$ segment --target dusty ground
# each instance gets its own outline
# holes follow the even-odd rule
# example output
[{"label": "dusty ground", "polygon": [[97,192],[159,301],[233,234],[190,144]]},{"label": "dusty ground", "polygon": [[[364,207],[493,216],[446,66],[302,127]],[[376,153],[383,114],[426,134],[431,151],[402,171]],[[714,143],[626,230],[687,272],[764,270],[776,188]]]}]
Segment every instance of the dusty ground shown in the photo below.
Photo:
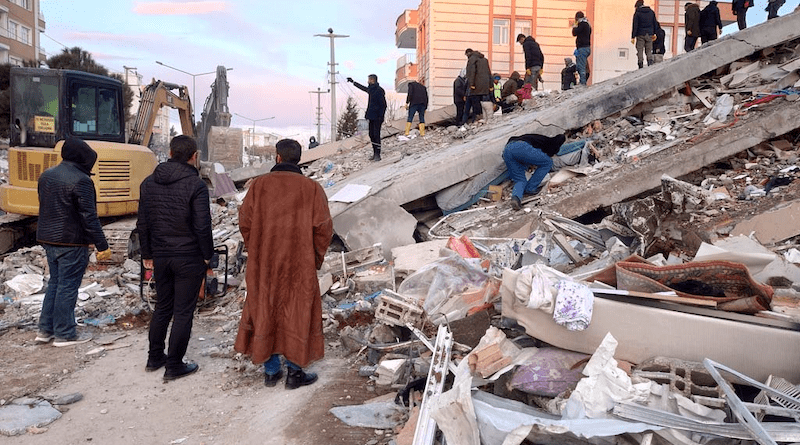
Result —
[{"label": "dusty ground", "polygon": [[147,344],[146,328],[139,323],[126,323],[129,329],[114,327],[93,330],[96,338],[127,334],[102,354],[87,357],[87,352],[98,347],[94,342],[65,348],[33,344],[34,331],[11,330],[0,337],[0,354],[3,358],[0,373],[0,398],[7,400],[24,395],[35,396],[63,395],[79,392],[85,396],[83,400],[67,407],[68,411],[41,433],[0,439],[18,444],[171,444],[222,444],[251,443],[296,445],[303,444],[386,444],[395,432],[346,426],[327,411],[333,406],[357,404],[383,393],[368,390],[365,379],[357,375],[358,364],[329,350],[325,359],[312,365],[310,369],[319,373],[320,381],[311,386],[289,391],[280,384],[273,388],[265,388],[260,370],[248,362],[207,353],[209,345],[224,342],[217,323],[201,319],[196,321],[187,357],[200,365],[199,373],[166,384],[162,382],[162,372],[146,373],[144,369]]}]

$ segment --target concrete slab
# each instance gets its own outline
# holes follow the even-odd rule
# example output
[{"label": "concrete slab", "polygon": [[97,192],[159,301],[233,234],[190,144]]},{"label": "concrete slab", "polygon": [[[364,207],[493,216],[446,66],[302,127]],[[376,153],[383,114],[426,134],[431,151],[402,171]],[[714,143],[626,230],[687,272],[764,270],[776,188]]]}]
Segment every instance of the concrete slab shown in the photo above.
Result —
[{"label": "concrete slab", "polygon": [[25,434],[29,427],[33,427],[40,428],[49,424],[60,418],[62,414],[45,401],[41,401],[30,404],[13,404],[0,407],[0,435],[13,436]]},{"label": "concrete slab", "polygon": [[572,182],[582,192],[560,195],[556,195],[546,207],[568,218],[574,218],[601,207],[609,206],[660,186],[662,174],[675,178],[680,177],[725,158],[800,127],[800,101],[786,103],[771,109],[765,108],[761,111],[751,114],[733,127],[713,134],[705,140],[691,144],[680,144],[647,157],[647,161],[623,165],[606,174],[583,178],[575,178]]},{"label": "concrete slab", "polygon": [[301,159],[299,164],[306,164],[322,158],[336,154],[341,150],[351,149],[365,146],[370,143],[368,136],[364,135],[354,136],[354,137],[328,143],[319,146],[312,149],[303,151],[301,155]]},{"label": "concrete slab", "polygon": [[[528,133],[558,134],[567,130],[580,128],[597,119],[601,119],[657,97],[689,80],[766,48],[800,37],[800,13],[795,12],[723,37],[688,53],[679,55],[665,62],[644,68],[592,86],[549,109],[529,114],[511,115],[500,124],[471,138],[436,152],[404,157],[396,162],[378,166],[370,170],[354,174],[327,190],[329,197],[348,182],[372,185],[376,196],[389,199],[399,204],[404,204],[431,194],[496,167],[503,162],[501,157],[502,149],[510,136]],[[337,215],[346,209],[346,205],[335,203],[331,205],[332,214]],[[663,171],[655,175],[636,174],[638,178],[654,177],[657,181]],[[603,204],[592,204],[584,207],[596,208]],[[669,161],[667,165],[676,165],[682,162]],[[795,112],[792,118],[796,123],[799,115]],[[681,174],[670,173],[674,178]],[[574,216],[582,213],[569,212]]]},{"label": "concrete slab", "polygon": [[[413,233],[417,223],[416,219],[393,201],[375,196],[370,196],[338,213],[333,219],[334,230],[342,239],[349,250],[354,250],[372,246],[381,242],[384,258],[390,258],[392,248],[407,245],[414,243]],[[331,207],[335,204],[342,203],[330,203]]]},{"label": "concrete slab", "polygon": [[422,267],[438,259],[440,250],[447,247],[448,239],[441,239],[425,242],[412,244],[405,246],[396,247],[391,250],[395,272],[396,276],[405,277],[412,274]]},{"label": "concrete slab", "polygon": [[242,136],[242,130],[239,128],[222,127],[212,126],[208,136],[208,160],[211,162],[218,162],[225,166],[226,170],[231,170],[242,166],[243,147]]},{"label": "concrete slab", "polygon": [[273,162],[266,162],[256,166],[250,166],[238,168],[229,172],[230,178],[236,183],[240,183],[267,173],[274,167],[275,163]]},{"label": "concrete slab", "polygon": [[736,225],[730,235],[743,235],[748,236],[752,233],[759,242],[766,245],[774,244],[800,234],[800,202],[796,201],[781,208],[759,214],[747,220],[741,222]]}]

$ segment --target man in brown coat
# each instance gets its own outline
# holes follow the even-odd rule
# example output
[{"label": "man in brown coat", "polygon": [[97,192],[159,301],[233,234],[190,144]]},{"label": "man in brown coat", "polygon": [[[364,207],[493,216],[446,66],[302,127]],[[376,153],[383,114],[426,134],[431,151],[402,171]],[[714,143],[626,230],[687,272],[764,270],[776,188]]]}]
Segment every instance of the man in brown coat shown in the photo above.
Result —
[{"label": "man in brown coat", "polygon": [[249,355],[254,363],[264,363],[265,385],[274,387],[283,377],[280,355],[285,356],[288,373],[285,385],[288,390],[315,383],[317,374],[304,372],[302,368],[324,356],[321,300],[316,272],[321,266],[334,231],[325,192],[319,184],[303,175],[298,165],[301,155],[301,146],[296,140],[284,139],[276,143],[277,163],[270,173],[257,178],[251,185],[239,212],[239,225],[248,253],[246,277],[248,293],[234,347],[236,351]]}]

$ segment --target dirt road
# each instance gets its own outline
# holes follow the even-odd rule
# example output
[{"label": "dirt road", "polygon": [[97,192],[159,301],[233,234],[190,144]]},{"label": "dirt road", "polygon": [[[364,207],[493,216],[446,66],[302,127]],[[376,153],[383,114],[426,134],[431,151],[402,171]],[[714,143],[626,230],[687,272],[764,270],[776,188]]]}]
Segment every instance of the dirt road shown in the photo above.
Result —
[{"label": "dirt road", "polygon": [[366,388],[366,379],[357,376],[357,365],[328,351],[325,359],[312,365],[310,369],[319,373],[320,381],[313,385],[295,390],[286,390],[282,383],[273,388],[265,388],[260,368],[247,361],[216,353],[216,346],[227,341],[214,323],[200,322],[195,325],[187,357],[200,365],[199,373],[166,384],[162,382],[163,372],[146,373],[143,368],[146,360],[147,336],[144,326],[123,332],[113,328],[95,331],[97,336],[128,335],[115,341],[111,349],[96,356],[86,356],[97,345],[92,343],[68,348],[34,345],[32,331],[13,331],[0,336],[0,354],[3,358],[3,369],[0,373],[0,396],[7,399],[25,393],[30,396],[63,395],[78,392],[85,396],[82,401],[66,407],[70,409],[42,433],[0,439],[22,445],[35,444],[230,444],[385,444],[394,436],[393,432],[346,426],[327,411],[333,406],[357,404],[377,395]]}]

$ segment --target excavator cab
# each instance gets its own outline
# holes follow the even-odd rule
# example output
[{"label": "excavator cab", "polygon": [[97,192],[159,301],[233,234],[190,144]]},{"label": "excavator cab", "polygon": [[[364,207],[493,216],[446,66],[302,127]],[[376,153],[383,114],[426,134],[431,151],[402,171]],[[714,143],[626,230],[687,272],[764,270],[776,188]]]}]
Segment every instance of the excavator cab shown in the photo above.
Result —
[{"label": "excavator cab", "polygon": [[136,213],[138,207],[139,185],[153,170],[158,163],[154,153],[142,145],[125,143],[125,120],[123,104],[123,86],[120,81],[107,77],[78,71],[15,67],[10,70],[11,147],[8,152],[9,174],[8,184],[0,185],[0,207],[4,212],[38,216],[38,179],[43,171],[58,164],[61,160],[60,153],[63,142],[67,137],[74,136],[85,140],[98,154],[98,159],[92,171],[97,194],[98,216],[116,216]]}]

